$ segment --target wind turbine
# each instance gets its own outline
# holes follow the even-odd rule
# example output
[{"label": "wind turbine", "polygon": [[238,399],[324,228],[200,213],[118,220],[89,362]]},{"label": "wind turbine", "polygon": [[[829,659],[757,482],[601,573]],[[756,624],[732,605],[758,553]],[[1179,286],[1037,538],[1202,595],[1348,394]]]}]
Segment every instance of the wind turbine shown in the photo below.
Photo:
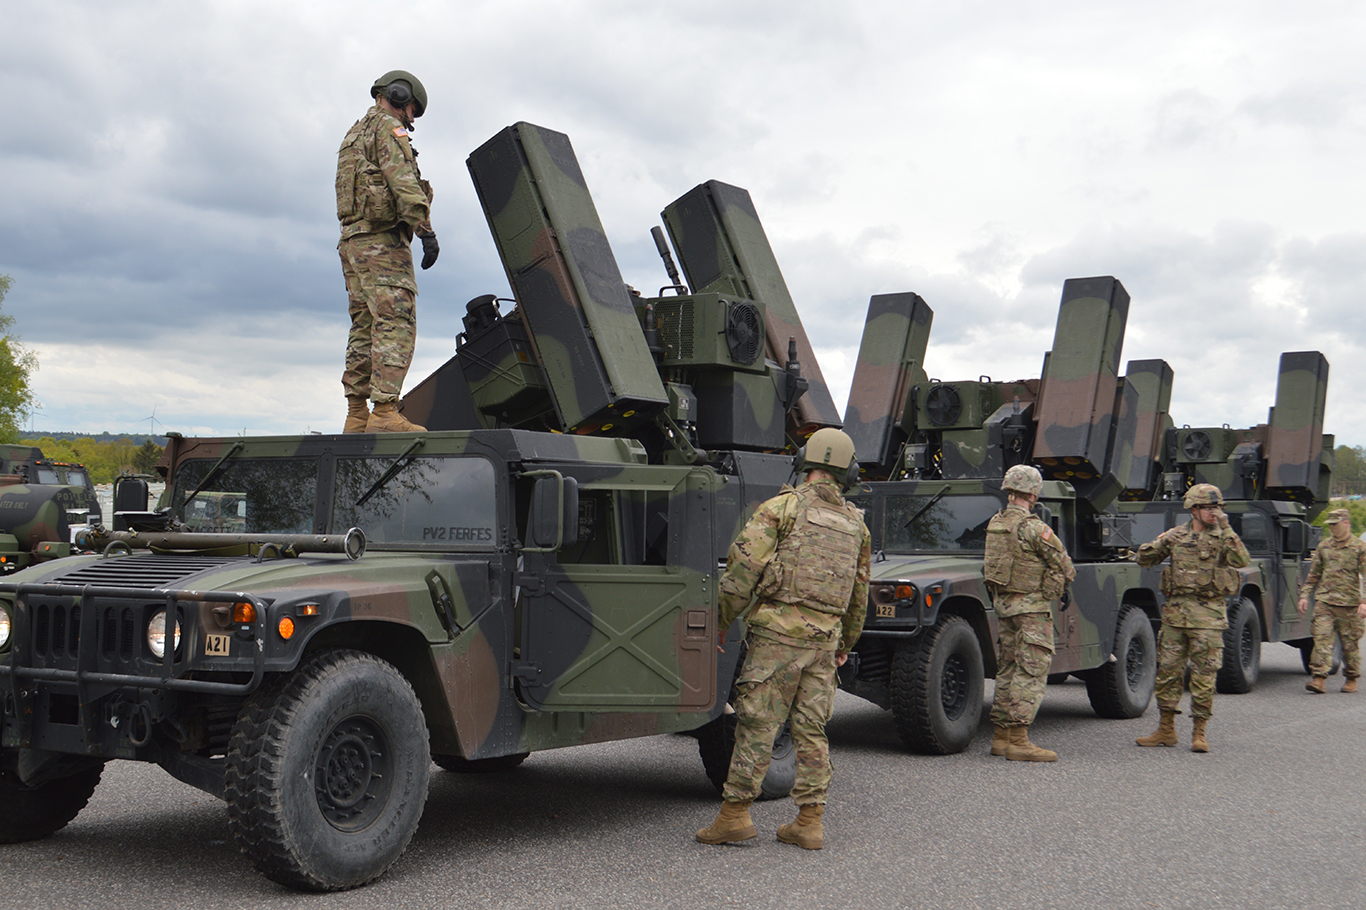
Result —
[{"label": "wind turbine", "polygon": [[149,420],[149,437],[155,436],[155,425],[160,424],[164,426],[164,424],[155,417],[157,405],[154,403],[152,414],[145,418],[142,418]]}]

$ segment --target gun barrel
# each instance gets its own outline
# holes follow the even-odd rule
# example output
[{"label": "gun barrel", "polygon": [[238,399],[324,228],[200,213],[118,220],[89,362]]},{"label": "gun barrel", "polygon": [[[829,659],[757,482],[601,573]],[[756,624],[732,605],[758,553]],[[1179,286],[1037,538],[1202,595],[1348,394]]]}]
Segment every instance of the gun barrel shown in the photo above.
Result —
[{"label": "gun barrel", "polygon": [[662,228],[656,225],[651,228],[651,234],[653,238],[658,252],[662,260],[672,285],[676,287],[683,287],[682,280],[667,244]]},{"label": "gun barrel", "polygon": [[113,531],[94,529],[77,533],[77,546],[89,549],[101,549],[113,542],[122,542],[133,549],[206,550],[245,545],[276,546],[286,553],[342,553],[352,560],[357,560],[364,554],[366,547],[365,534],[358,528],[351,528],[345,534],[333,535],[180,532],[155,532]]}]

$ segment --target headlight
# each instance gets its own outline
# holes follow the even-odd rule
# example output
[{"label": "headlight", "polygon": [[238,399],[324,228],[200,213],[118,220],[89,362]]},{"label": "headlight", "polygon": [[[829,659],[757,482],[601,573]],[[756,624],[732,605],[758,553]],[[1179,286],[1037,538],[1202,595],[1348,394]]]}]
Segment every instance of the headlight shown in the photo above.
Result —
[{"label": "headlight", "polygon": [[[147,640],[153,655],[158,658],[163,658],[165,654],[166,628],[166,611],[159,611],[152,616],[148,625]],[[175,622],[173,632],[173,648],[178,649],[180,638],[179,622]]]},{"label": "headlight", "polygon": [[0,606],[0,650],[8,647],[11,631],[11,621],[9,611]]}]

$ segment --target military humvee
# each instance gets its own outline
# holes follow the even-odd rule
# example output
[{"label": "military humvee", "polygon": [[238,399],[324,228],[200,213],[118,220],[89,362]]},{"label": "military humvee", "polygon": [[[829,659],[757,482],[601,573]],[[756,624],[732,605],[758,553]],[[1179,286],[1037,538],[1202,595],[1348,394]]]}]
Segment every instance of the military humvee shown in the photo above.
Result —
[{"label": "military humvee", "polygon": [[1159,569],[1141,570],[1131,559],[1132,550],[1189,517],[1181,501],[1193,483],[1211,482],[1223,489],[1231,522],[1254,555],[1239,595],[1231,598],[1220,691],[1247,692],[1255,683],[1262,641],[1309,645],[1309,619],[1296,611],[1300,565],[1315,540],[1307,523],[1325,507],[1333,438],[1321,434],[1328,364],[1317,351],[1283,354],[1277,396],[1268,424],[1244,430],[1175,428],[1168,413],[1173,373],[1163,360],[1131,361],[1123,377],[1118,369],[1130,297],[1117,280],[1105,277],[1066,281],[1052,350],[1046,355],[1040,380],[954,382],[928,378],[923,365],[933,312],[915,294],[877,295],[871,303],[845,419],[869,481],[853,499],[866,507],[875,553],[868,617],[862,638],[840,678],[842,688],[891,710],[899,736],[911,750],[940,755],[965,749],[980,724],[985,680],[996,673],[996,617],[981,573],[986,523],[1007,502],[999,484],[1008,466],[1034,463],[1046,479],[1037,509],[1071,552],[1078,573],[1063,609],[1054,612],[1056,647],[1049,679],[1081,678],[1096,714],[1114,719],[1139,716],[1149,705],[1155,682],[1155,632],[1160,622]]},{"label": "military humvee", "polygon": [[[794,441],[838,419],[747,192],[715,181],[698,186],[661,213],[693,290],[678,277],[657,297],[635,295],[621,278],[567,136],[520,123],[491,138],[467,162],[516,299],[478,296],[470,302],[454,357],[404,398],[403,413],[428,431],[415,434],[169,440],[159,467],[168,487],[151,510],[145,480],[124,477],[116,490],[113,529],[95,528],[79,539],[91,554],[34,566],[0,585],[0,842],[37,838],[62,827],[83,808],[109,759],[151,762],[227,803],[230,829],[260,872],[293,888],[333,891],[381,876],[405,848],[422,813],[431,761],[455,772],[509,769],[537,750],[671,732],[694,732],[707,778],[721,785],[733,745],[734,717],[725,711],[743,645],[740,626],[717,630],[717,588],[728,545],[754,507],[792,478]],[[778,796],[791,788],[795,758],[780,735],[764,792]]]}]

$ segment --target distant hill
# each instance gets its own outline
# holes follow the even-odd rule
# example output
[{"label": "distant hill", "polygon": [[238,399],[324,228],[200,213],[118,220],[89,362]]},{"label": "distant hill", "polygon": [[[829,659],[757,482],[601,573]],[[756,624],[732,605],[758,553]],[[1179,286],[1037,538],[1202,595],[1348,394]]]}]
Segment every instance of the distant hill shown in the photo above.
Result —
[{"label": "distant hill", "polygon": [[155,444],[165,447],[168,437],[164,435],[132,434],[128,433],[114,434],[106,432],[97,434],[89,433],[61,432],[37,432],[20,434],[20,442],[36,444],[36,441],[46,437],[58,440],[90,439],[97,442],[110,443],[120,440],[126,440],[137,446],[142,445],[147,439],[151,439]]}]

